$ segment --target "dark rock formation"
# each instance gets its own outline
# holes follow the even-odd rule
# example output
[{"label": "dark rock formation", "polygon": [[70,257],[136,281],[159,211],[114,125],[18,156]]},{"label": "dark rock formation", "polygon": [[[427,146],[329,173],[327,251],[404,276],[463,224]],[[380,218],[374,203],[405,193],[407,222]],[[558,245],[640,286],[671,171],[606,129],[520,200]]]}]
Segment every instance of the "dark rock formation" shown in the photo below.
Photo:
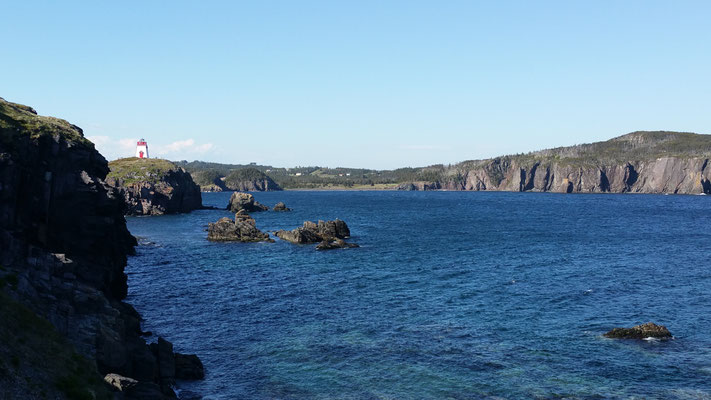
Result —
[{"label": "dark rock formation", "polygon": [[231,196],[228,204],[227,209],[235,213],[241,210],[248,212],[252,212],[265,211],[269,210],[269,208],[257,202],[251,194],[239,192],[234,192]]},{"label": "dark rock formation", "polygon": [[409,182],[401,184],[396,187],[396,190],[407,191],[424,191],[437,190],[442,189],[441,184],[438,182],[414,181],[416,182]]},{"label": "dark rock formation", "polygon": [[324,240],[316,246],[316,250],[326,250],[346,248],[356,248],[360,246],[353,243],[348,243],[341,239],[330,240],[329,239]]},{"label": "dark rock formation", "polygon": [[175,378],[182,380],[196,380],[203,379],[205,375],[203,365],[200,359],[195,354],[185,354],[175,353]]},{"label": "dark rock formation", "polygon": [[276,211],[291,211],[291,209],[286,206],[285,203],[281,202],[279,202],[274,206],[273,210]]},{"label": "dark rock formation", "polygon": [[[82,374],[95,377],[99,383],[106,374],[115,374],[138,381],[132,390],[144,390],[159,387],[153,398],[174,397],[172,388],[162,385],[158,372],[159,361],[141,336],[140,316],[133,307],[122,301],[127,295],[127,280],[123,268],[137,241],[127,230],[124,215],[125,204],[119,192],[104,181],[109,169],[106,161],[83,136],[81,129],[60,119],[38,116],[31,108],[0,100],[0,262],[3,274],[11,274],[16,284],[0,290],[51,323],[58,336],[65,338],[74,351],[90,362],[91,368],[82,368]],[[47,382],[33,382],[0,374],[0,397],[5,397],[6,389],[20,390],[29,398],[40,398],[39,389],[56,387],[53,379],[64,378],[50,376],[49,361],[44,365],[35,365],[36,375],[47,377]],[[4,354],[5,343],[0,343],[0,354]],[[4,315],[0,315],[0,321],[11,321]],[[125,393],[127,399],[138,397]],[[128,384],[128,380],[120,381],[119,385]]]},{"label": "dark rock formation", "polygon": [[615,328],[603,335],[609,338],[634,339],[656,338],[661,339],[668,339],[672,338],[672,335],[666,327],[649,322],[644,324],[635,326],[631,328]]},{"label": "dark rock formation", "polygon": [[215,241],[230,241],[249,242],[268,241],[273,242],[274,240],[269,237],[269,234],[261,232],[256,226],[256,221],[242,209],[235,216],[235,221],[225,217],[214,223],[209,223],[208,228],[208,240]]},{"label": "dark rock formation", "polygon": [[344,221],[336,219],[332,221],[319,221],[316,223],[309,221],[304,222],[303,226],[290,231],[280,230],[274,234],[281,239],[297,244],[302,244],[319,243],[320,249],[344,248],[349,247],[359,247],[356,245],[347,243],[341,240],[350,237],[350,231],[347,225]]},{"label": "dark rock formation", "polygon": [[119,189],[125,201],[127,215],[159,215],[189,212],[201,208],[202,203],[200,187],[193,182],[191,175],[181,168],[166,160],[152,159],[129,158],[112,161],[109,165],[111,171],[106,181],[110,185]]}]

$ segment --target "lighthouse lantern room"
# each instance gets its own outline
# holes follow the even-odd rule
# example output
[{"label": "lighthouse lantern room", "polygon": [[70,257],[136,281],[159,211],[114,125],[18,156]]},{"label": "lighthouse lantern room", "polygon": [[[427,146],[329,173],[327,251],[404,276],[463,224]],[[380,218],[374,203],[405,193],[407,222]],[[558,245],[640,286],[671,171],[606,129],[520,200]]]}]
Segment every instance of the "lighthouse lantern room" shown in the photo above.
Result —
[{"label": "lighthouse lantern room", "polygon": [[140,158],[149,158],[148,154],[148,150],[147,143],[144,139],[140,139],[137,143],[136,148],[136,153],[135,157]]}]

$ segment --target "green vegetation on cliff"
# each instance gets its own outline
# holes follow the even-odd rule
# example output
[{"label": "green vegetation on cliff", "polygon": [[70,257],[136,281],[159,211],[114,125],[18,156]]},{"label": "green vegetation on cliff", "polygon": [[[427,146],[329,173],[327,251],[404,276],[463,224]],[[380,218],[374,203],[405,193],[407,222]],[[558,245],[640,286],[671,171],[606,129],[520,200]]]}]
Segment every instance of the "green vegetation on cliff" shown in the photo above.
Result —
[{"label": "green vegetation on cliff", "polygon": [[177,165],[167,160],[154,158],[143,158],[131,157],[116,160],[109,162],[110,173],[106,176],[109,178],[119,179],[127,185],[140,182],[156,183],[171,171],[175,171],[179,168]]},{"label": "green vegetation on cliff", "polygon": [[95,365],[74,351],[73,346],[66,341],[47,320],[38,316],[27,307],[17,302],[0,288],[0,344],[0,390],[0,398],[55,398],[55,394],[61,394],[71,400],[112,399],[112,394],[102,379]]},{"label": "green vegetation on cliff", "polygon": [[59,136],[70,142],[81,145],[93,147],[93,143],[84,137],[82,130],[78,127],[62,119],[51,117],[37,115],[36,111],[30,107],[23,105],[10,102],[0,98],[0,145],[7,149],[13,149],[20,137],[28,137],[33,140],[48,136]]}]

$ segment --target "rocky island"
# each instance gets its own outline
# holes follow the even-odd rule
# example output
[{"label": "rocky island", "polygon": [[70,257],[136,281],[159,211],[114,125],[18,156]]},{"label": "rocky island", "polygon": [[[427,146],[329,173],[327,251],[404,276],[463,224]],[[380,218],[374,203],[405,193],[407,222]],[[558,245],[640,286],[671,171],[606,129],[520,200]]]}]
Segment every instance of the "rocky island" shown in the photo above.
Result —
[{"label": "rocky island", "polygon": [[107,184],[108,164],[78,127],[61,119],[39,116],[32,108],[0,99],[0,266],[0,398],[145,399],[176,398],[172,388],[176,378],[202,378],[202,366],[197,357],[177,354],[169,342],[161,338],[156,343],[149,345],[141,328],[141,316],[132,306],[124,302],[127,292],[126,261],[137,243],[126,227],[123,197],[115,187]]},{"label": "rocky island", "polygon": [[183,213],[202,208],[202,200],[199,186],[195,184],[190,174],[170,161],[159,159],[134,157],[115,160],[109,163],[110,171],[105,182],[119,190],[126,204],[126,215],[157,215]]},{"label": "rocky island", "polygon": [[342,248],[353,248],[360,247],[356,244],[347,242],[342,239],[350,238],[350,231],[346,223],[341,220],[337,219],[330,221],[324,221],[320,220],[316,223],[309,221],[305,221],[303,226],[290,231],[282,230],[276,232],[275,235],[281,239],[296,244],[306,244],[319,243],[315,249],[326,250]]}]

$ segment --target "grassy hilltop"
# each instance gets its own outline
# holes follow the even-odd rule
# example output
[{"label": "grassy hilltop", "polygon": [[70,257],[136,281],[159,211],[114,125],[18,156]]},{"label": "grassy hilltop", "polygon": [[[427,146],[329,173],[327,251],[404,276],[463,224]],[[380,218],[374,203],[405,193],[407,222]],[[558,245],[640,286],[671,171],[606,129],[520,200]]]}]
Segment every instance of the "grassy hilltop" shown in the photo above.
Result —
[{"label": "grassy hilltop", "polygon": [[110,172],[106,178],[122,179],[125,184],[132,184],[138,182],[143,182],[156,183],[169,172],[179,170],[178,166],[172,162],[167,160],[154,158],[143,158],[132,157],[115,160],[109,163]]}]

